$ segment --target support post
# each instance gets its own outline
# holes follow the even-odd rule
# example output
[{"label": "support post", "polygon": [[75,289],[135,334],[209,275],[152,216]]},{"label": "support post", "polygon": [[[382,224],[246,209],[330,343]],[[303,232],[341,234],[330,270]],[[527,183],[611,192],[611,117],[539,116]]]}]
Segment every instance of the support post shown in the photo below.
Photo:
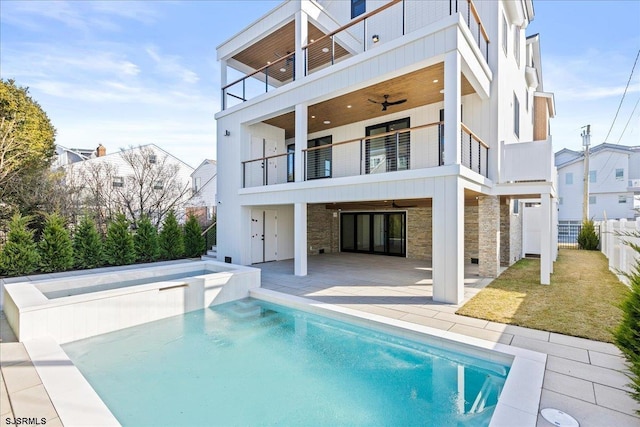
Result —
[{"label": "support post", "polygon": [[295,57],[294,66],[295,70],[294,75],[301,77],[306,75],[305,71],[306,69],[306,63],[307,58],[301,47],[308,45],[308,14],[301,10],[296,13],[295,20]]},{"label": "support post", "polygon": [[[220,87],[225,87],[227,84],[227,60],[220,60],[220,83],[221,81]],[[223,111],[226,107],[226,90],[222,90],[221,107]]]},{"label": "support post", "polygon": [[478,197],[478,201],[479,241],[479,275],[482,277],[489,277],[494,278],[498,276],[500,265],[500,198],[497,196],[488,196],[484,195]]},{"label": "support post", "polygon": [[307,148],[307,137],[308,119],[307,115],[308,111],[308,104],[297,104],[295,107],[295,149],[294,153],[295,173],[295,182],[301,182],[306,180],[304,164],[305,160],[303,154],[303,149]]},{"label": "support post", "polygon": [[444,152],[444,165],[461,164],[461,151],[460,147],[461,129],[461,111],[460,107],[461,103],[461,59],[460,54],[457,50],[453,50],[445,55],[444,66],[444,139],[445,143]]},{"label": "support post", "polygon": [[294,274],[297,276],[307,276],[307,203],[294,203]]},{"label": "support post", "polygon": [[551,237],[552,233],[551,226],[551,199],[550,194],[541,194],[541,209],[542,211],[540,217],[541,224],[540,235],[541,242],[540,275],[540,283],[544,285],[549,285],[550,281],[552,257],[551,256]]}]

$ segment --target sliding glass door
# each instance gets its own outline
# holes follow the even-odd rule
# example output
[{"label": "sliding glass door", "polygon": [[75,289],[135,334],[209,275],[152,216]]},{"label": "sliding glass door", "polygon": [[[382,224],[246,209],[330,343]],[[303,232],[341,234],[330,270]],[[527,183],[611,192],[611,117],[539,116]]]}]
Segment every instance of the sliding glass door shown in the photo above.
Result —
[{"label": "sliding glass door", "polygon": [[400,256],[406,256],[406,212],[365,212],[363,213],[341,213],[341,251],[369,253]]}]

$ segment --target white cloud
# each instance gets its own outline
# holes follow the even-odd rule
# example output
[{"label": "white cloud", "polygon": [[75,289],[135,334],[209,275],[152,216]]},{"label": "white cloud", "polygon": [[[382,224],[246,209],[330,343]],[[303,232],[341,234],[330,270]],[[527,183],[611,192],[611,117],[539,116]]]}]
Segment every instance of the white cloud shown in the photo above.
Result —
[{"label": "white cloud", "polygon": [[166,55],[160,55],[157,48],[152,46],[146,48],[147,53],[155,62],[157,66],[157,70],[164,75],[171,78],[177,78],[184,83],[193,84],[198,82],[199,78],[196,73],[180,64],[180,59],[178,56]]}]

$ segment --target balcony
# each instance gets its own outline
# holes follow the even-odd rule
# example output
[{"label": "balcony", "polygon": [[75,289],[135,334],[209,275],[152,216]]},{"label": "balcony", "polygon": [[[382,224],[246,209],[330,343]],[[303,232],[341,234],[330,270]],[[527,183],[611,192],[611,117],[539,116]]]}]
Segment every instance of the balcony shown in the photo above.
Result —
[{"label": "balcony", "polygon": [[500,178],[500,183],[519,182],[555,182],[554,154],[551,139],[547,139],[549,140],[507,144],[501,143],[501,155],[502,163]]},{"label": "balcony", "polygon": [[[330,32],[323,32],[319,23],[309,19],[307,30],[309,43],[296,49],[296,21],[290,21],[275,31],[267,35],[227,60],[223,66],[227,65],[236,70],[241,75],[222,87],[222,106],[223,110],[246,101],[267,92],[273,91],[282,86],[398,38],[452,15],[459,14],[468,27],[481,55],[487,60],[489,39],[472,0],[453,0],[437,2],[407,2],[403,0],[392,0],[375,10],[360,16]],[[333,18],[325,17],[329,21],[333,22],[333,27],[337,26]],[[326,13],[318,10],[317,15]]]},{"label": "balcony", "polygon": [[[303,181],[364,175],[383,174],[406,170],[436,167],[444,164],[443,154],[444,150],[444,122],[435,122],[409,128],[405,128],[349,140],[332,142],[330,136],[326,139],[319,138],[314,146],[303,150]],[[295,155],[293,151],[242,161],[243,188],[281,184],[295,181]],[[476,135],[464,125],[461,125],[461,164],[486,177],[488,172],[488,146]]]}]

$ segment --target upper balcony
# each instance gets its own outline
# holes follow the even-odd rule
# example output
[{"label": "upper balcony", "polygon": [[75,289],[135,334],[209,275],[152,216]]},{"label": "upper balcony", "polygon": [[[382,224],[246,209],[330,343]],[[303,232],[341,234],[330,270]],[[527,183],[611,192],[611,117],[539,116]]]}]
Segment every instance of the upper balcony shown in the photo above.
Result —
[{"label": "upper balcony", "polygon": [[[283,86],[423,28],[451,16],[459,14],[466,25],[481,57],[487,63],[489,37],[472,0],[415,1],[393,0],[370,12],[359,16],[344,24],[335,19],[316,2],[306,1],[296,2],[289,0],[243,32],[218,48],[222,74],[222,106],[223,110]],[[301,14],[305,16],[304,20],[299,19]]]}]

